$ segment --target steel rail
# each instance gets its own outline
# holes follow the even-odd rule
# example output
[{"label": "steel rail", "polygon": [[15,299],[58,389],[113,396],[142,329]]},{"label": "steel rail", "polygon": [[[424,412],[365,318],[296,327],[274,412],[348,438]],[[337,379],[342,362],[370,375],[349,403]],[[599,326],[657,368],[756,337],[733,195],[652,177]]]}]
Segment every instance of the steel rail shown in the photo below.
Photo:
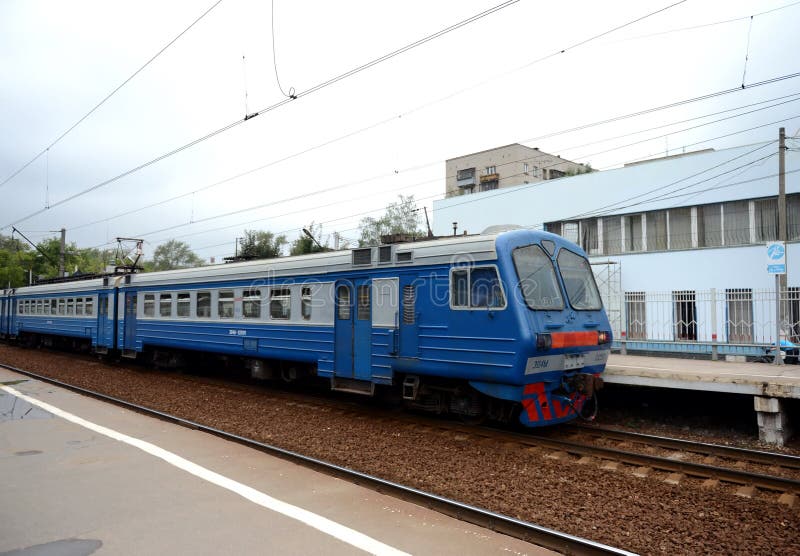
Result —
[{"label": "steel rail", "polygon": [[2,363],[2,368],[85,395],[173,423],[220,437],[292,462],[366,487],[434,510],[449,516],[565,554],[586,555],[635,555],[630,552],[547,528],[410,487],[257,441],[216,428],[80,387]]},{"label": "steel rail", "polygon": [[692,477],[710,478],[741,485],[750,485],[767,490],[781,492],[800,493],[800,480],[792,479],[699,463],[693,463],[665,457],[644,454],[618,449],[590,445],[571,441],[561,440],[533,434],[493,431],[497,438],[505,438],[524,444],[549,448],[580,456],[597,457],[627,464],[684,474]]},{"label": "steel rail", "polygon": [[576,424],[569,426],[567,430],[575,429],[583,433],[617,440],[654,445],[664,448],[681,450],[727,458],[744,459],[756,463],[794,469],[800,469],[800,456],[735,447],[660,436],[601,427]]}]

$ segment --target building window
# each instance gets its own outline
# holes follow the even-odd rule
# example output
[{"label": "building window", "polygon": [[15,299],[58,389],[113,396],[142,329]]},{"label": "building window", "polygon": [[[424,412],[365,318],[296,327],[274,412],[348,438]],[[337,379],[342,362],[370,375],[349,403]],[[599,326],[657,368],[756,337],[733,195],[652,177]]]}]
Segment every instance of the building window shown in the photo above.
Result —
[{"label": "building window", "polygon": [[643,250],[642,214],[637,214],[635,215],[629,215],[625,217],[625,252],[635,252]]},{"label": "building window", "polygon": [[603,253],[607,255],[612,254],[617,254],[621,252],[622,240],[621,231],[622,233],[621,219],[619,216],[603,217]]},{"label": "building window", "polygon": [[291,311],[290,309],[291,293],[289,288],[271,289],[270,296],[270,318],[275,319],[286,320],[290,319]]},{"label": "building window", "polygon": [[728,343],[751,343],[753,340],[753,317],[752,290],[748,289],[726,289],[726,317],[727,339]]},{"label": "building window", "polygon": [[462,169],[457,171],[457,180],[459,181],[474,178],[475,172],[475,168]]},{"label": "building window", "polygon": [[694,291],[672,291],[674,311],[675,335],[675,339],[679,341],[697,341],[696,303]]},{"label": "building window", "polygon": [[499,181],[497,180],[489,180],[491,181],[486,181],[481,183],[480,187],[480,191],[486,191],[498,189],[499,185]]},{"label": "building window", "polygon": [[166,317],[168,318],[172,316],[172,302],[173,296],[171,293],[165,294],[161,293],[159,297],[159,315],[162,317]]},{"label": "building window", "polygon": [[232,319],[234,316],[234,294],[233,290],[221,290],[218,295],[218,317],[221,319]]},{"label": "building window", "polygon": [[177,293],[177,317],[186,318],[190,317],[191,305],[191,297],[190,293],[187,292],[183,293]]},{"label": "building window", "polygon": [[710,205],[697,206],[698,247],[716,247],[722,245],[722,227],[721,204],[714,204]]},{"label": "building window", "polygon": [[523,172],[526,174],[528,174],[529,170],[529,164],[527,163],[523,163]]},{"label": "building window", "polygon": [[566,173],[562,171],[555,169],[550,169],[549,172],[549,179],[555,179],[560,178],[566,176]]},{"label": "building window", "polygon": [[646,307],[645,292],[625,292],[627,333],[628,340],[643,340],[647,339],[646,326]]},{"label": "building window", "polygon": [[769,199],[762,199],[754,201],[754,207],[756,242],[776,241],[778,238],[778,202],[777,198],[771,198]]},{"label": "building window", "polygon": [[678,208],[669,209],[668,213],[669,221],[669,243],[668,248],[672,250],[681,249],[688,249],[692,248],[692,242],[691,207]]},{"label": "building window", "polygon": [[723,203],[723,215],[724,245],[728,246],[733,245],[742,245],[750,243],[750,226],[749,201],[735,201]]},{"label": "building window", "polygon": [[196,310],[196,314],[198,318],[211,318],[211,307],[212,305],[211,292],[205,291],[201,291],[197,293],[196,302],[197,306]]},{"label": "building window", "polygon": [[800,240],[800,195],[789,195],[787,198],[787,240]]},{"label": "building window", "polygon": [[534,177],[540,177],[540,168],[534,164],[532,173]]},{"label": "building window", "polygon": [[581,221],[580,225],[581,239],[580,244],[586,253],[590,254],[594,254],[598,253],[599,247],[598,226],[597,219],[591,219],[587,220]]},{"label": "building window", "polygon": [[487,175],[496,174],[496,166],[490,166],[485,168],[485,174]]},{"label": "building window", "polygon": [[647,251],[663,251],[667,249],[667,220],[665,211],[655,211],[646,213],[646,239]]},{"label": "building window", "polygon": [[261,291],[257,289],[243,291],[243,302],[242,309],[244,318],[252,318],[257,319],[261,318]]}]

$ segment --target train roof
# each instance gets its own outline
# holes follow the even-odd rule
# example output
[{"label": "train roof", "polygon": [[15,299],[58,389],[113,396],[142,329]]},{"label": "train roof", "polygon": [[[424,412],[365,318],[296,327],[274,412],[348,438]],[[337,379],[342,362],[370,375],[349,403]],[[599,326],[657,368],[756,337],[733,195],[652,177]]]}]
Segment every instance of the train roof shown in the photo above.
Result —
[{"label": "train roof", "polygon": [[83,291],[101,289],[106,285],[111,286],[129,284],[150,285],[192,283],[200,281],[219,282],[230,280],[264,279],[265,275],[272,277],[289,276],[300,274],[307,276],[323,276],[330,273],[367,269],[394,268],[451,263],[461,257],[469,261],[489,261],[497,259],[497,237],[524,234],[538,237],[551,234],[529,230],[516,230],[494,234],[459,236],[405,243],[391,244],[337,251],[189,268],[145,273],[110,276],[105,278],[22,287],[16,289],[16,294],[39,294],[55,292]]}]

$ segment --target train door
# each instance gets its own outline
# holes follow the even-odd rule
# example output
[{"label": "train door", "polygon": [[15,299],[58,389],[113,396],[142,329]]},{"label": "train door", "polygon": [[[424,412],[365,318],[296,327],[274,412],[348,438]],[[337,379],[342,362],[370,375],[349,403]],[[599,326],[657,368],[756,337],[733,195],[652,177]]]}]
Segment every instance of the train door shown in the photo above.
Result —
[{"label": "train door", "polygon": [[105,292],[98,295],[97,332],[97,347],[108,347],[107,327],[108,321],[108,296]]},{"label": "train door", "polygon": [[413,358],[418,357],[419,345],[418,337],[419,339],[418,324],[419,316],[417,304],[418,290],[421,285],[421,279],[414,277],[405,277],[401,279],[401,291],[402,306],[399,318],[399,356]]},{"label": "train door", "polygon": [[124,330],[124,349],[129,350],[135,350],[136,330],[137,296],[135,292],[125,292],[124,297],[125,295],[124,313],[125,317]]},{"label": "train door", "polygon": [[342,377],[369,380],[371,376],[371,334],[372,330],[371,313],[371,287],[369,279],[358,279],[352,282],[342,281],[337,283],[336,292],[335,357],[335,375]]}]

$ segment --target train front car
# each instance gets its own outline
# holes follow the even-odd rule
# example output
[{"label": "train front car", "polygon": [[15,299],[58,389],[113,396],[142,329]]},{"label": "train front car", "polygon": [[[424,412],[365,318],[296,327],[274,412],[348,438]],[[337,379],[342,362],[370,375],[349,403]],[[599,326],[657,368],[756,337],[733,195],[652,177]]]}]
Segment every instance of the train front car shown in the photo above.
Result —
[{"label": "train front car", "polygon": [[520,331],[514,368],[515,381],[522,386],[515,389],[522,407],[519,419],[524,425],[534,427],[566,422],[577,417],[592,418],[597,410],[596,390],[602,385],[601,375],[607,362],[612,338],[610,325],[589,263],[584,252],[576,245],[556,235],[544,232],[517,231],[500,235],[497,239],[498,258],[506,283],[514,286],[509,289],[510,301],[518,316]]}]

